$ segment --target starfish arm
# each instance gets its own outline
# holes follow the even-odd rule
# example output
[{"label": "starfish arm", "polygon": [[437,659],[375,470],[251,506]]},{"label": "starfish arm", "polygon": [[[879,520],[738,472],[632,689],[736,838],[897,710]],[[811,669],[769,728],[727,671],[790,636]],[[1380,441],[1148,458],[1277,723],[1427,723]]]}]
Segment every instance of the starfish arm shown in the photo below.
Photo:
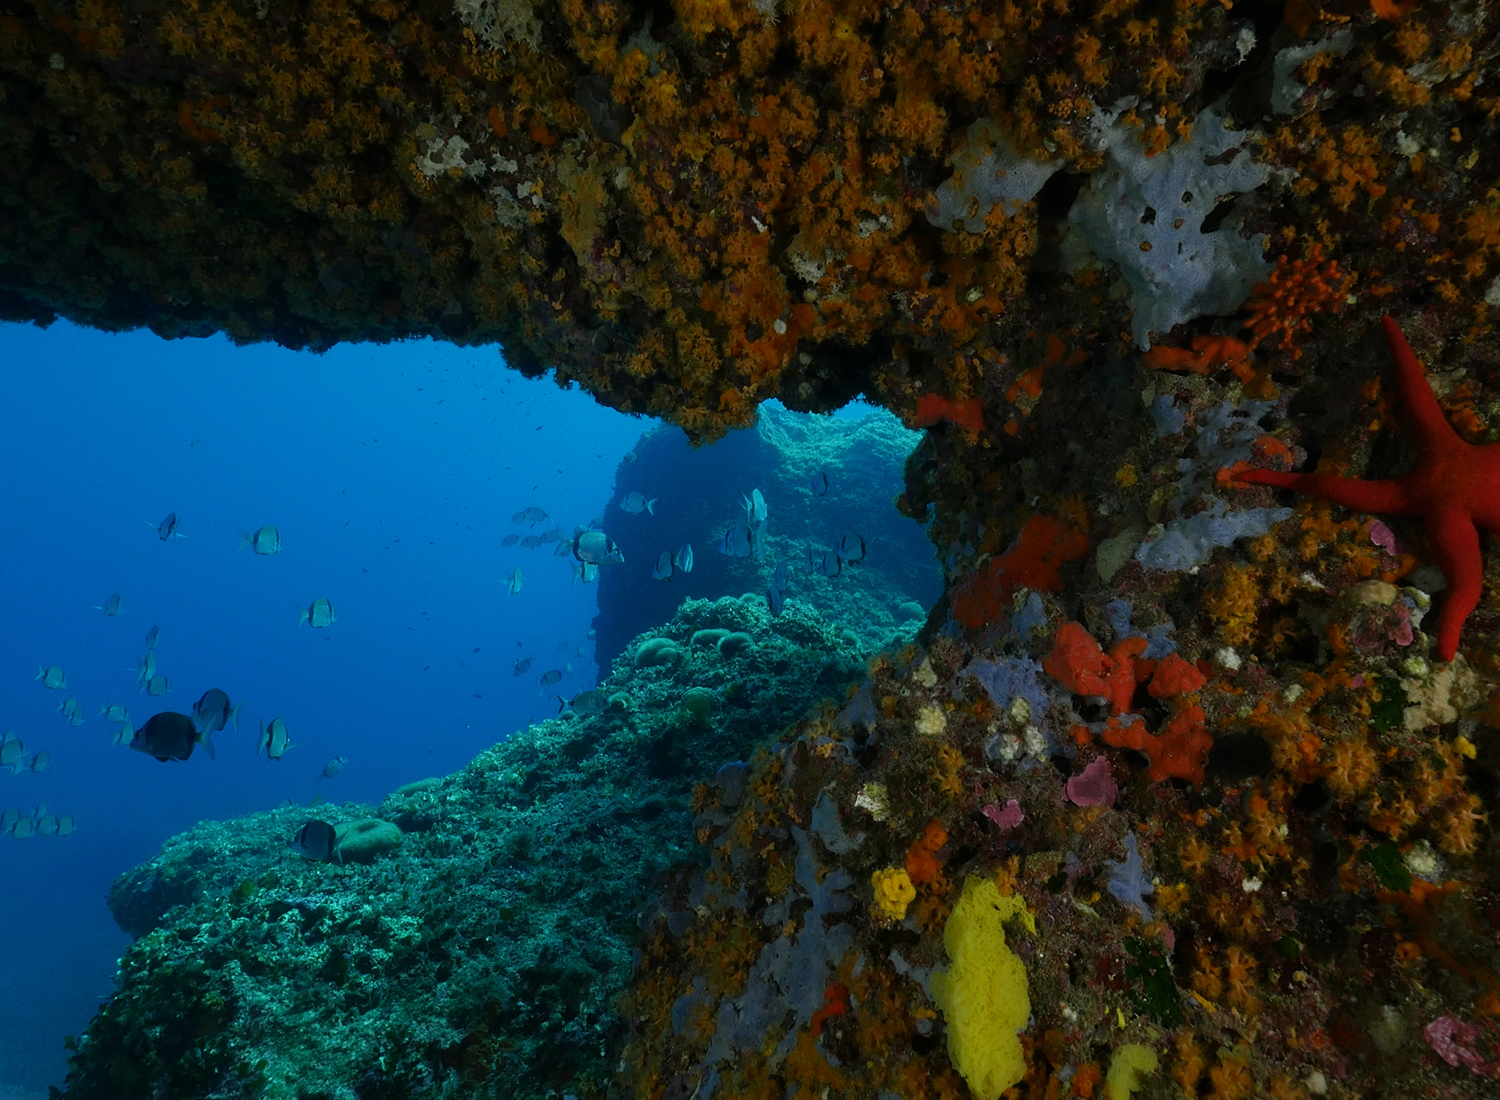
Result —
[{"label": "starfish arm", "polygon": [[1403,480],[1362,480],[1330,475],[1291,473],[1260,469],[1253,469],[1240,472],[1235,479],[1242,483],[1270,485],[1309,494],[1358,511],[1399,515],[1411,514],[1414,510]]},{"label": "starfish arm", "polygon": [[1426,520],[1426,528],[1436,561],[1448,584],[1443,604],[1438,615],[1436,639],[1439,654],[1443,661],[1451,661],[1456,653],[1463,624],[1469,614],[1478,604],[1481,594],[1483,569],[1478,531],[1468,512],[1450,507],[1428,513]]},{"label": "starfish arm", "polygon": [[1444,415],[1420,363],[1396,322],[1388,315],[1383,315],[1382,324],[1395,367],[1398,391],[1418,447],[1423,451],[1461,442]]}]

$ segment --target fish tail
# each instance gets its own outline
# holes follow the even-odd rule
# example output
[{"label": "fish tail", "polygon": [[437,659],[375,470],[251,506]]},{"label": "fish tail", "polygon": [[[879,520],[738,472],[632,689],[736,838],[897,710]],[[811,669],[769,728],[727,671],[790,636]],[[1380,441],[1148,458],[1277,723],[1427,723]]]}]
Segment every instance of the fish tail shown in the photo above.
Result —
[{"label": "fish tail", "polygon": [[648,514],[655,516],[654,515],[654,505],[660,498],[652,498],[647,500],[646,507]]}]

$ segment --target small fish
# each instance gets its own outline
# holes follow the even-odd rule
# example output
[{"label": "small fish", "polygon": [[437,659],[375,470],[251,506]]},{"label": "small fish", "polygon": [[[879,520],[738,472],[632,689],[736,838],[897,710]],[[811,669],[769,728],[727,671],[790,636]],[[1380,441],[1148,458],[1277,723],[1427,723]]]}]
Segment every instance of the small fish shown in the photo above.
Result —
[{"label": "small fish", "polygon": [[[174,537],[183,537],[177,532],[178,520],[176,513],[172,511],[159,524],[155,525],[160,541],[166,541]],[[148,526],[152,526],[147,520]]]},{"label": "small fish", "polygon": [[330,601],[325,598],[318,598],[301,613],[300,623],[307,623],[314,629],[324,629],[336,621],[336,615]]},{"label": "small fish", "polygon": [[50,666],[44,669],[39,666],[38,674],[33,678],[42,682],[45,687],[51,690],[61,690],[67,687],[66,677],[60,666]]},{"label": "small fish", "polygon": [[109,596],[103,605],[95,605],[96,609],[101,611],[106,617],[113,617],[119,614],[121,609],[121,593],[115,592]]},{"label": "small fish", "polygon": [[765,521],[767,517],[767,504],[760,489],[756,488],[749,497],[742,496],[743,505],[747,521],[752,524]]},{"label": "small fish", "polygon": [[575,656],[582,658],[587,655],[587,649],[580,644],[575,651]]},{"label": "small fish", "polygon": [[343,862],[335,827],[328,823],[320,820],[312,820],[304,824],[290,840],[288,846],[292,851],[310,860],[320,862]]},{"label": "small fish", "polygon": [[140,683],[148,682],[155,674],[156,662],[154,651],[148,650],[147,654],[138,661],[136,672],[136,680]]},{"label": "small fish", "polygon": [[809,561],[812,571],[822,576],[833,577],[839,576],[842,570],[842,560],[836,552],[831,550],[814,553],[810,548],[809,553]]},{"label": "small fish", "polygon": [[9,833],[13,828],[20,818],[20,810],[13,808],[9,808],[0,813],[0,834]]},{"label": "small fish", "polygon": [[518,565],[507,575],[507,595],[512,596],[520,593],[522,589],[524,577],[521,569]]},{"label": "small fish", "polygon": [[237,717],[243,703],[232,705],[228,694],[217,688],[211,688],[203,694],[193,708],[193,717],[200,730],[207,736],[225,728],[232,721],[238,731]]},{"label": "small fish", "polygon": [[655,580],[671,580],[674,572],[673,556],[671,551],[662,551],[657,560],[656,566],[651,576]]},{"label": "small fish", "polygon": [[582,563],[574,562],[573,567],[573,583],[590,583],[598,579],[599,567],[591,563]]},{"label": "small fish", "polygon": [[68,721],[70,725],[76,727],[82,725],[84,721],[81,706],[76,699],[68,698],[57,708]]},{"label": "small fish", "polygon": [[145,688],[146,692],[149,696],[158,697],[170,692],[169,681],[165,676],[158,675],[150,678],[147,682]]},{"label": "small fish", "polygon": [[564,537],[554,546],[554,556],[567,556],[572,554],[572,540]]},{"label": "small fish", "polygon": [[9,768],[14,776],[26,767],[23,761],[25,750],[23,742],[7,730],[6,739],[0,742],[0,767]]},{"label": "small fish", "polygon": [[820,497],[826,495],[829,490],[829,478],[827,472],[823,470],[819,470],[813,477],[811,481],[811,492],[814,497]]},{"label": "small fish", "polygon": [[521,545],[526,548],[531,549],[539,548],[543,541],[539,535],[530,535],[521,540]]},{"label": "small fish", "polygon": [[525,520],[533,524],[541,522],[549,518],[548,513],[539,507],[531,506],[526,509],[524,515]]},{"label": "small fish", "polygon": [[529,670],[533,662],[531,657],[516,658],[513,668],[513,676],[519,677]]},{"label": "small fish", "polygon": [[576,694],[570,701],[558,696],[559,708],[558,714],[571,713],[582,716],[601,714],[608,708],[608,698],[601,692],[594,689]]},{"label": "small fish", "polygon": [[780,562],[777,566],[773,574],[772,581],[772,586],[778,591],[784,594],[787,590],[789,585],[789,574],[785,562]]},{"label": "small fish", "polygon": [[325,779],[329,779],[333,778],[341,772],[348,763],[348,758],[340,756],[336,756],[328,761],[324,767],[318,778],[319,783]]},{"label": "small fish", "polygon": [[105,717],[108,722],[119,722],[128,721],[127,708],[124,704],[100,705],[99,715]]},{"label": "small fish", "polygon": [[122,745],[128,746],[135,734],[135,730],[133,724],[127,720],[121,724],[114,737],[112,743],[117,746]]},{"label": "small fish", "polygon": [[624,511],[631,514],[639,514],[643,511],[654,516],[654,505],[659,498],[648,498],[642,493],[638,491],[632,491],[623,498],[619,506]]},{"label": "small fish", "polygon": [[520,536],[514,533],[511,533],[504,537],[501,543],[502,547],[509,547],[515,545],[519,540]]},{"label": "small fish", "polygon": [[609,536],[598,530],[587,530],[576,535],[572,540],[571,544],[574,557],[579,561],[587,564],[600,565],[608,563],[619,564],[624,562],[624,554]]},{"label": "small fish", "polygon": [[692,572],[694,560],[692,544],[684,544],[673,557],[674,565],[677,571],[687,573]]},{"label": "small fish", "polygon": [[751,554],[758,559],[762,556],[766,531],[766,520],[761,520],[751,524],[750,535]]},{"label": "small fish", "polygon": [[749,524],[744,520],[738,520],[723,535],[717,548],[720,553],[732,557],[749,557],[751,552],[751,530]]},{"label": "small fish", "polygon": [[563,674],[561,670],[554,669],[548,671],[543,674],[539,681],[540,685],[544,687],[560,682]]},{"label": "small fish", "polygon": [[557,542],[563,539],[564,533],[561,528],[555,527],[545,531],[539,536],[542,543],[552,543]]},{"label": "small fish", "polygon": [[159,626],[153,625],[146,635],[145,643],[148,650],[154,650],[156,646],[159,635]]},{"label": "small fish", "polygon": [[256,530],[252,535],[241,531],[241,550],[246,546],[250,546],[255,554],[263,556],[274,555],[282,550],[282,540],[276,527],[269,525],[265,525]]},{"label": "small fish", "polygon": [[784,607],[785,597],[782,591],[776,588],[774,584],[767,590],[767,601],[771,616],[776,617],[780,615]]},{"label": "small fish", "polygon": [[855,563],[863,561],[867,552],[866,543],[861,535],[846,533],[840,537],[834,550],[843,562]]},{"label": "small fish", "polygon": [[75,830],[75,823],[74,818],[70,815],[64,815],[59,818],[57,836],[62,837],[71,835]]},{"label": "small fish", "polygon": [[637,460],[637,451],[631,450],[624,455],[621,460],[622,464],[627,464],[632,463]]},{"label": "small fish", "polygon": [[46,769],[50,761],[50,757],[49,753],[45,751],[41,751],[32,756],[29,766],[30,770],[34,773],[40,773]]},{"label": "small fish", "polygon": [[[200,735],[190,716],[175,712],[165,711],[153,716],[134,735],[129,745],[131,749],[151,756],[161,762],[189,760],[195,746],[200,743]],[[214,755],[211,742],[202,741],[211,760]]]},{"label": "small fish", "polygon": [[15,839],[27,839],[35,835],[35,819],[30,817],[21,817],[13,826],[11,834]]},{"label": "small fish", "polygon": [[527,518],[527,510],[522,510],[513,514],[511,518],[512,523],[517,524],[525,522]]},{"label": "small fish", "polygon": [[280,760],[286,751],[293,747],[284,720],[278,716],[269,723],[262,721],[260,727],[260,739],[257,752],[264,752],[270,760]]}]

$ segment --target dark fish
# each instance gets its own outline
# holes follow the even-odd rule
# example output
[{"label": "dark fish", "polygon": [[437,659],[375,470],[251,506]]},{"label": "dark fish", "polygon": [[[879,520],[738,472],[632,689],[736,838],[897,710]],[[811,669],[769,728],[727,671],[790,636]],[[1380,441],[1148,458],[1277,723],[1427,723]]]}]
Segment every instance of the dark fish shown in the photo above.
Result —
[{"label": "dark fish", "polygon": [[781,590],[772,585],[768,590],[767,595],[768,606],[772,616],[776,617],[780,615],[784,607],[785,597]]},{"label": "dark fish", "polygon": [[637,460],[637,454],[634,450],[630,450],[621,459],[622,464],[628,464]]},{"label": "dark fish", "polygon": [[539,536],[542,543],[548,543],[557,542],[564,537],[563,529],[554,527],[545,531]]},{"label": "dark fish", "polygon": [[555,669],[545,672],[541,677],[539,682],[541,686],[545,687],[560,682],[563,674],[560,670]]},{"label": "dark fish", "polygon": [[673,556],[671,551],[662,551],[657,560],[656,566],[651,576],[655,580],[671,580],[674,572]]},{"label": "dark fish", "polygon": [[324,779],[331,779],[341,772],[348,763],[348,759],[342,756],[338,756],[331,759],[327,762],[318,779],[320,783]]},{"label": "dark fish", "polygon": [[533,662],[530,657],[516,659],[513,670],[513,675],[519,677],[529,670]]},{"label": "dark fish", "polygon": [[146,636],[145,642],[148,650],[153,650],[156,646],[159,634],[159,626],[153,625]]},{"label": "dark fish", "polygon": [[720,553],[733,557],[749,557],[751,552],[751,540],[752,536],[749,524],[743,520],[738,520],[724,534],[717,548]]},{"label": "dark fish", "polygon": [[813,477],[811,483],[811,489],[813,497],[820,497],[827,494],[829,487],[829,479],[826,471],[820,470]]},{"label": "dark fish", "polygon": [[764,542],[766,531],[766,521],[762,519],[753,523],[751,527],[751,552],[758,560],[761,556],[764,548]]},{"label": "dark fish", "polygon": [[846,533],[840,537],[836,545],[835,550],[841,560],[851,563],[863,562],[867,552],[865,540],[859,535]]},{"label": "dark fish", "polygon": [[515,533],[511,533],[504,538],[501,543],[502,547],[507,547],[515,545],[519,540],[520,537]]},{"label": "dark fish", "polygon": [[[190,758],[195,746],[201,742],[199,732],[191,717],[180,713],[167,711],[155,715],[136,731],[129,745],[131,749],[152,756],[160,762],[185,761]],[[214,757],[211,742],[201,741],[210,758]]]},{"label": "dark fish", "polygon": [[624,563],[624,557],[622,552],[609,536],[598,530],[588,530],[575,535],[571,544],[574,556],[578,561],[595,565]]},{"label": "dark fish", "polygon": [[834,577],[839,576],[842,570],[842,560],[836,552],[831,550],[819,552],[815,554],[809,549],[809,561],[813,572],[826,577]]},{"label": "dark fish", "polygon": [[542,545],[543,539],[537,535],[530,535],[521,540],[521,545],[526,548],[535,549]]},{"label": "dark fish", "polygon": [[178,523],[178,519],[175,512],[171,512],[156,526],[160,541],[167,541],[175,535]]},{"label": "dark fish", "polygon": [[519,524],[525,522],[527,518],[527,512],[525,509],[513,514],[512,519],[512,523]]},{"label": "dark fish", "polygon": [[781,562],[777,566],[773,574],[772,583],[772,587],[779,592],[784,594],[787,590],[789,585],[789,574],[785,563]]},{"label": "dark fish", "polygon": [[331,824],[320,820],[313,820],[304,824],[289,842],[289,848],[293,851],[307,859],[320,862],[342,862],[336,830]]},{"label": "dark fish", "polygon": [[102,611],[105,616],[112,617],[119,614],[121,609],[121,594],[115,591],[106,601],[104,605],[96,605],[96,609]]},{"label": "dark fish", "polygon": [[540,522],[549,518],[546,511],[536,506],[532,506],[525,509],[524,518],[528,521],[533,524]]},{"label": "dark fish", "polygon": [[241,705],[232,705],[228,694],[217,688],[210,688],[193,707],[193,718],[205,737],[225,728],[232,721],[238,731],[237,716]]},{"label": "dark fish", "polygon": [[685,573],[689,573],[693,570],[694,558],[692,544],[684,544],[677,552],[673,560],[676,570]]}]

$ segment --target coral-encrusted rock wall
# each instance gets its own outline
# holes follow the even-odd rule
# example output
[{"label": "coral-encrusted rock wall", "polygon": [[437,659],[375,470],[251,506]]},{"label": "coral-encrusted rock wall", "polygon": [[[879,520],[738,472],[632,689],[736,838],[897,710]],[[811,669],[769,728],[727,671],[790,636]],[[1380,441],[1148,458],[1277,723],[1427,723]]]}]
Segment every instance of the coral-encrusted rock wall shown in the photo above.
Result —
[{"label": "coral-encrusted rock wall", "polygon": [[[546,1084],[644,1098],[962,1097],[976,1079],[931,991],[947,921],[968,876],[989,879],[1040,918],[1007,934],[1031,985],[1018,1088],[1030,1098],[1098,1095],[1117,1055],[1139,1068],[1145,1096],[1491,1096],[1500,1059],[1500,864],[1488,818],[1500,788],[1496,570],[1448,663],[1422,630],[1446,596],[1421,520],[1367,515],[1234,480],[1249,465],[1388,479],[1424,459],[1391,380],[1380,315],[1396,317],[1458,435],[1489,444],[1500,426],[1500,164],[1496,10],[1480,1],[1306,0],[1256,4],[1064,0],[994,3],[671,2],[214,4],[36,3],[0,16],[0,308],[4,315],[319,345],[420,333],[500,343],[520,370],[556,369],[616,407],[663,415],[700,440],[749,423],[762,398],[825,410],[860,392],[930,433],[908,461],[901,509],[929,526],[949,580],[923,651],[885,661],[838,722],[819,716],[783,733],[733,799],[705,782],[692,801],[701,860],[652,910],[630,994],[635,1036],[620,1078]],[[477,1041],[460,1053],[465,1073],[504,1074],[505,1051]],[[194,1052],[213,1051],[221,1014],[204,1010]],[[490,1035],[482,1017],[451,1025]]]}]

